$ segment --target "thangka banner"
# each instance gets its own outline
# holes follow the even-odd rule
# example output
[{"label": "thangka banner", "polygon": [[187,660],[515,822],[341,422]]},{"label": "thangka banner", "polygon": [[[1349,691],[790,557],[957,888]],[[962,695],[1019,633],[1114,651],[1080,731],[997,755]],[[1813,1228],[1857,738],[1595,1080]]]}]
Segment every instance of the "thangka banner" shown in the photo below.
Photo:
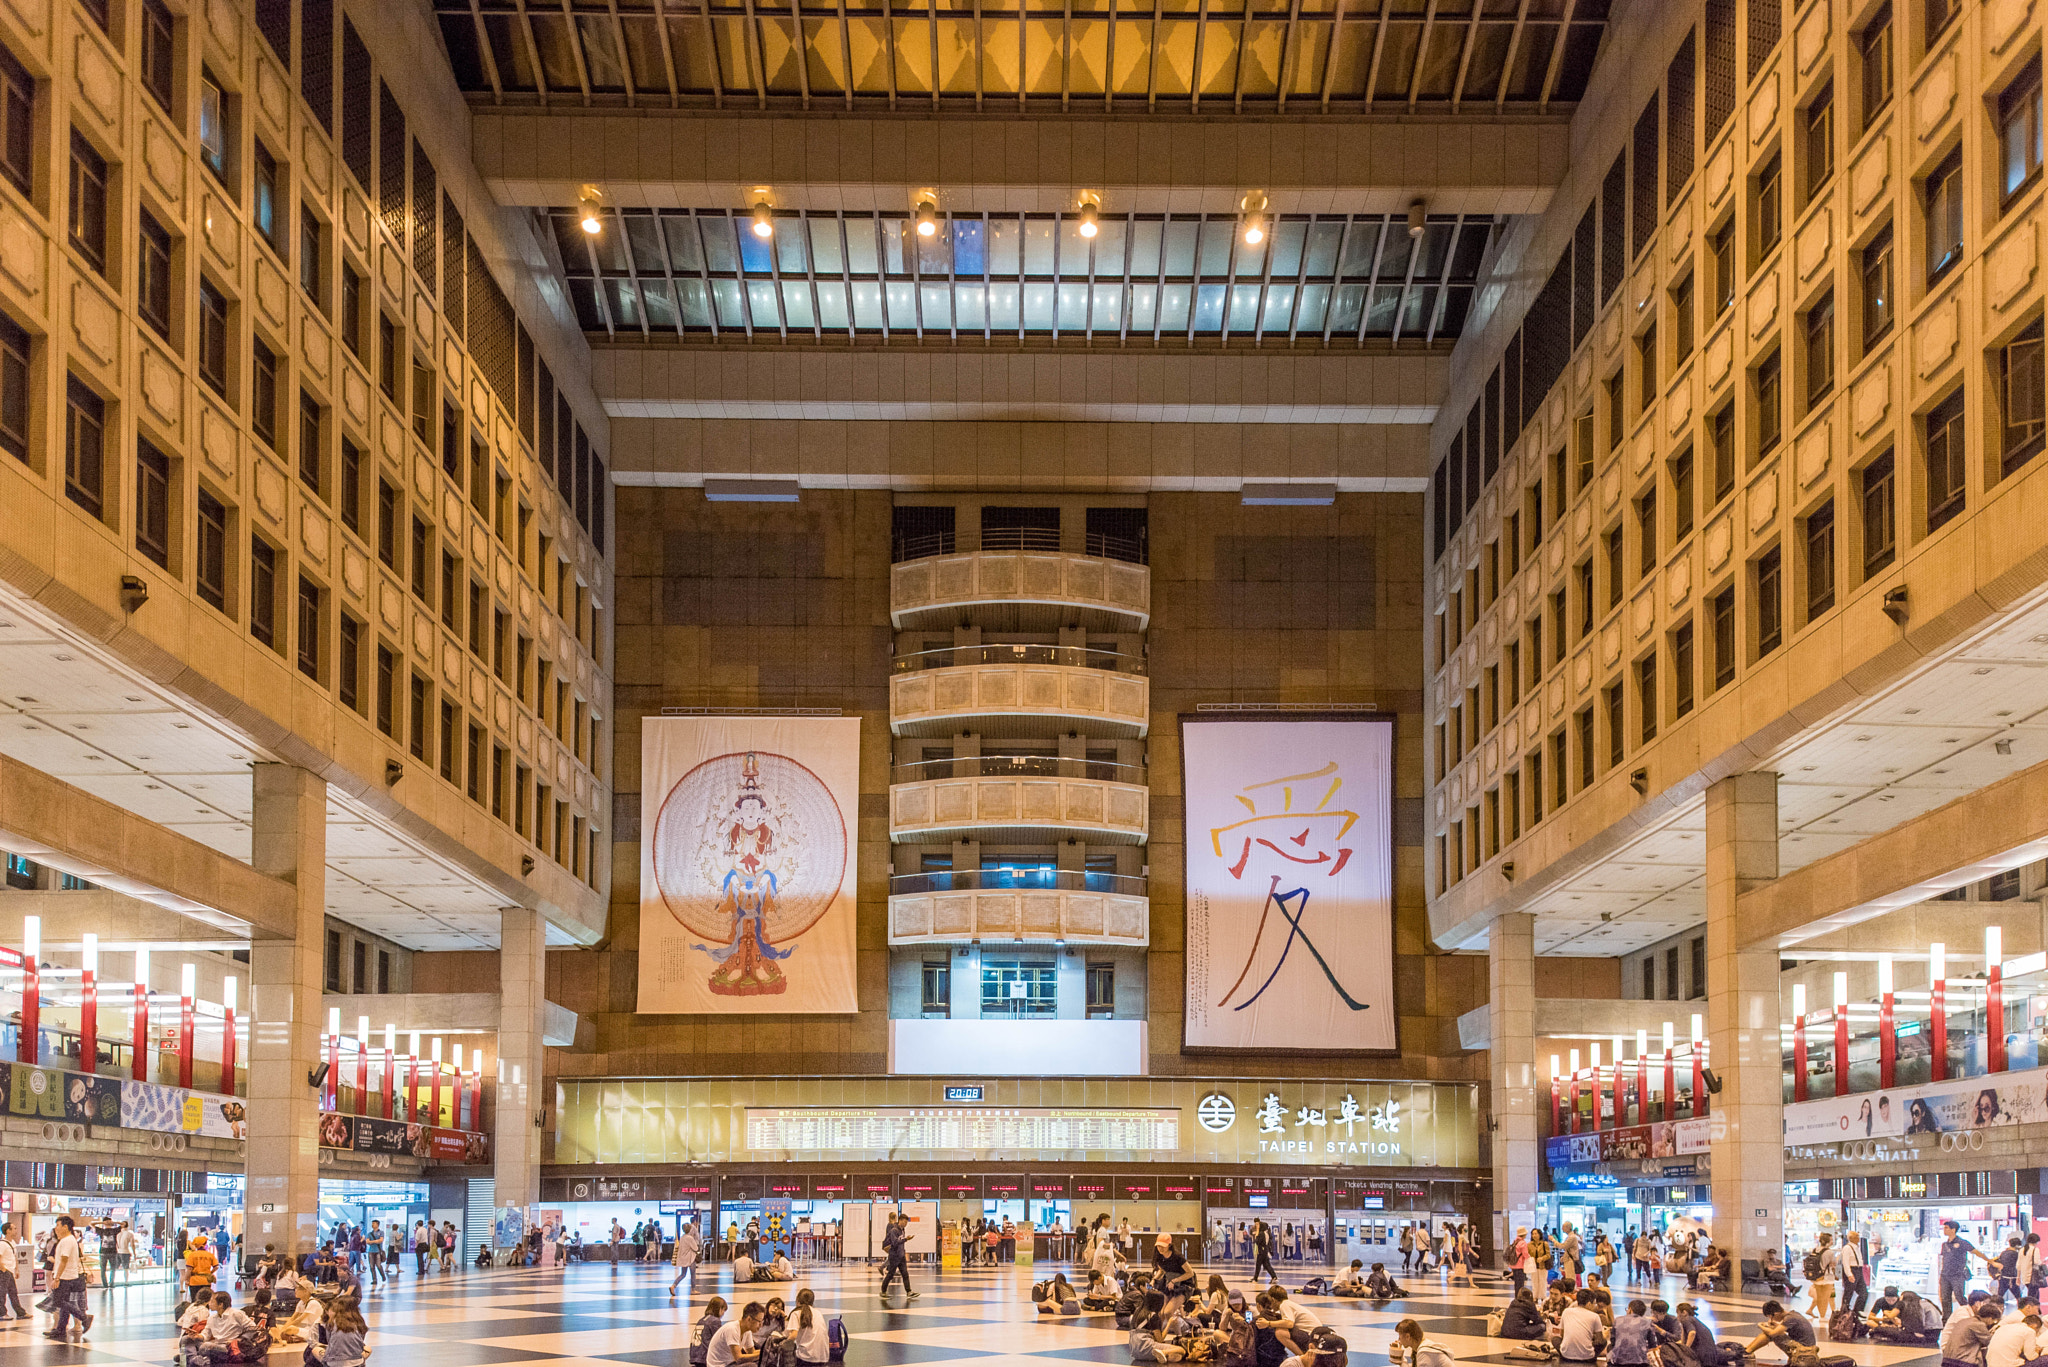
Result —
[{"label": "thangka banner", "polygon": [[643,723],[640,964],[638,1010],[644,1013],[853,1013],[856,1009],[855,920],[859,718],[647,718]]},{"label": "thangka banner", "polygon": [[1183,716],[1181,734],[1186,821],[1186,1047],[1331,1051],[1392,1050],[1397,1047],[1392,981],[1392,811],[1393,718],[1385,715],[1250,720]]}]

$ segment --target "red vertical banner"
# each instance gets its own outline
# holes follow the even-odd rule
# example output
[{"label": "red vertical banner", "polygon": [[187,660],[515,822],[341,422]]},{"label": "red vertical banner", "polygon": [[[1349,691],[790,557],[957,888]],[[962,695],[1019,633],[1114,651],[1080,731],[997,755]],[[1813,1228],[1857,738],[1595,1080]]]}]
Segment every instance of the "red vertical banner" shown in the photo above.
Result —
[{"label": "red vertical banner", "polygon": [[1558,1078],[1553,1074],[1549,1081],[1551,1118],[1550,1134],[1554,1136],[1564,1133],[1561,1123],[1561,1097]]},{"label": "red vertical banner", "polygon": [[1708,1114],[1710,1099],[1705,1081],[1706,1061],[1706,1040],[1694,1040],[1691,1047],[1693,1071],[1692,1116],[1698,1117]]},{"label": "red vertical banner", "polygon": [[2002,1072],[2007,1069],[2007,1045],[2001,964],[1995,960],[1988,964],[1986,986],[1986,1039],[1988,1072]]},{"label": "red vertical banner", "polygon": [[418,1122],[418,1084],[419,1060],[415,1053],[407,1056],[406,1110],[405,1119],[409,1125]]},{"label": "red vertical banner", "polygon": [[338,1033],[330,1032],[326,1041],[328,1070],[324,1091],[323,1108],[330,1111],[338,1109],[339,1068],[340,1064],[339,1039]]},{"label": "red vertical banner", "polygon": [[1892,958],[1890,954],[1881,954],[1879,960],[1879,1022],[1878,1027],[1880,1066],[1880,1088],[1889,1089],[1895,1085],[1896,1065],[1896,1016]]},{"label": "red vertical banner", "polygon": [[1833,1040],[1834,1093],[1837,1098],[1849,1095],[1849,1071],[1848,1060],[1849,1024],[1846,1006],[1838,1004],[1833,1011]]},{"label": "red vertical banner", "polygon": [[483,1092],[483,1081],[481,1067],[473,1068],[469,1076],[471,1128],[482,1131],[481,1103]]},{"label": "red vertical banner", "polygon": [[1943,942],[1932,942],[1930,946],[1929,966],[1930,988],[1930,1079],[1936,1082],[1946,1080],[1947,1058],[1947,1020],[1945,994],[1945,946]]},{"label": "red vertical banner", "polygon": [[394,1118],[395,1092],[395,1052],[388,1046],[383,1052],[382,1071],[382,1118],[389,1120]]},{"label": "red vertical banner", "polygon": [[40,982],[36,947],[24,951],[17,1061],[33,1066],[39,1063],[39,1034]]},{"label": "red vertical banner", "polygon": [[1661,1118],[1666,1121],[1676,1120],[1676,1075],[1674,1050],[1667,1044],[1664,1053],[1664,1094]]},{"label": "red vertical banner", "polygon": [[96,1073],[98,1036],[97,1021],[98,936],[93,933],[85,933],[81,979],[80,1038],[79,1058],[81,1071],[88,1074]]},{"label": "red vertical banner", "polygon": [[1806,1015],[1800,1014],[1794,1016],[1793,1029],[1793,1100],[1802,1102],[1808,1099],[1808,1074],[1809,1070],[1806,1034]]},{"label": "red vertical banner", "polygon": [[236,1075],[238,1062],[238,1043],[236,1035],[237,981],[231,976],[225,980],[224,1002],[223,1037],[221,1057],[221,1093],[232,1098],[237,1095]]},{"label": "red vertical banner", "polygon": [[180,997],[179,1056],[179,1087],[192,1088],[195,1057],[196,1016],[196,979],[194,965],[184,965]]},{"label": "red vertical banner", "polygon": [[137,981],[133,986],[133,1021],[131,1047],[133,1080],[151,1082],[149,1028],[149,993],[146,981]]}]

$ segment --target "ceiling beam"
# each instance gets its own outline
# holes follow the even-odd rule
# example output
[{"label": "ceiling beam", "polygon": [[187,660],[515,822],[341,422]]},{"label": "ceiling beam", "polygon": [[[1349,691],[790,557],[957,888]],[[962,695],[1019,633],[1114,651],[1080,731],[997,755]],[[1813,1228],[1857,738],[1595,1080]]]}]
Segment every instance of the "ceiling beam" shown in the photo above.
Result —
[{"label": "ceiling beam", "polygon": [[1569,161],[1569,124],[1562,118],[1504,116],[1275,121],[1230,118],[1012,117],[995,120],[678,111],[477,111],[472,118],[472,152],[479,173],[501,205],[573,207],[583,186],[595,184],[609,205],[660,208],[748,207],[761,187],[778,210],[908,211],[921,191],[936,190],[941,210],[1049,212],[1073,208],[1082,189],[1099,192],[1105,213],[1234,213],[1248,192],[1264,192],[1274,213],[1402,213],[1420,196],[1433,213],[1516,215],[1542,212]]},{"label": "ceiling beam", "polygon": [[[13,759],[0,754],[0,847],[244,940],[291,940],[295,933],[295,892],[287,882],[259,873],[246,864]],[[195,931],[182,938],[204,938]]]},{"label": "ceiling beam", "polygon": [[2014,867],[2048,858],[2048,761],[2009,776],[1738,896],[1737,919],[1747,946],[1788,946],[1833,933]]}]

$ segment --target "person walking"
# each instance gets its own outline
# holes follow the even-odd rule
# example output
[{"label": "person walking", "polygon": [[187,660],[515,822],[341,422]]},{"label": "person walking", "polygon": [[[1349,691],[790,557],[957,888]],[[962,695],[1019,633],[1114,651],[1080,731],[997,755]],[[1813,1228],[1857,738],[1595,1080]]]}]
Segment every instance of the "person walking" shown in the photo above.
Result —
[{"label": "person walking", "polygon": [[413,1229],[413,1246],[416,1263],[416,1276],[424,1277],[426,1264],[431,1252],[432,1242],[432,1234],[424,1220],[416,1220]]},{"label": "person walking", "polygon": [[1262,1219],[1255,1219],[1251,1235],[1254,1263],[1252,1279],[1257,1282],[1262,1267],[1269,1281],[1278,1279],[1271,1259],[1272,1237],[1270,1230]]},{"label": "person walking", "polygon": [[56,1217],[57,1242],[54,1249],[50,1280],[53,1287],[54,1319],[51,1330],[44,1335],[49,1340],[69,1343],[69,1323],[75,1318],[79,1325],[79,1342],[83,1343],[93,1324],[94,1316],[86,1311],[85,1276],[82,1250],[72,1218],[67,1214]]},{"label": "person walking", "polygon": [[394,1219],[388,1228],[385,1253],[387,1265],[386,1278],[394,1280],[400,1269],[404,1242],[404,1235],[402,1220]]},{"label": "person walking", "polygon": [[699,1256],[700,1246],[695,1221],[690,1221],[679,1233],[675,1243],[672,1259],[676,1272],[669,1289],[670,1298],[675,1298],[678,1286],[687,1278],[693,1278],[693,1272]]},{"label": "person walking", "polygon": [[369,1266],[371,1282],[373,1286],[381,1285],[385,1279],[383,1251],[384,1239],[381,1221],[373,1219],[363,1245],[365,1258]]},{"label": "person walking", "polygon": [[1837,1267],[1841,1282],[1841,1306],[1861,1316],[1867,1303],[1868,1268],[1856,1232],[1846,1232],[1843,1237],[1838,1256]]},{"label": "person walking", "polygon": [[1412,1224],[1404,1224],[1401,1228],[1398,1245],[1401,1256],[1401,1263],[1404,1275],[1410,1272],[1415,1242],[1415,1232]]},{"label": "person walking", "polygon": [[1825,1326],[1831,1321],[1835,1299],[1835,1280],[1839,1263],[1839,1251],[1834,1247],[1831,1233],[1822,1233],[1815,1248],[1807,1257],[1806,1266],[1810,1279],[1808,1288],[1810,1296],[1808,1318],[1815,1323]]},{"label": "person walking", "polygon": [[12,1319],[27,1320],[32,1318],[19,1299],[16,1277],[20,1260],[15,1245],[15,1227],[11,1222],[0,1226],[0,1322],[10,1317],[8,1306],[12,1307]]},{"label": "person walking", "polygon": [[915,1300],[920,1295],[911,1287],[907,1263],[907,1233],[908,1217],[899,1211],[890,1220],[883,1241],[885,1265],[880,1291],[881,1298],[886,1305],[890,1285],[893,1279],[900,1277],[908,1300]]}]

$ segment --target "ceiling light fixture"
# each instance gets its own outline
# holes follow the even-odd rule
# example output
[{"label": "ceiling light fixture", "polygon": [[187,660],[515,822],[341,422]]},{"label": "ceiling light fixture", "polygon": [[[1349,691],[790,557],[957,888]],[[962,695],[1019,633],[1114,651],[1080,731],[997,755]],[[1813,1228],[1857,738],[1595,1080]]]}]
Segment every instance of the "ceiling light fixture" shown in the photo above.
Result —
[{"label": "ceiling light fixture", "polygon": [[585,186],[579,198],[579,213],[580,225],[586,234],[597,235],[602,231],[601,206],[601,198],[595,187]]},{"label": "ceiling light fixture", "polygon": [[1418,238],[1423,235],[1426,219],[1426,202],[1420,198],[1415,198],[1408,207],[1407,226],[1410,238]]},{"label": "ceiling light fixture", "polygon": [[1077,229],[1080,236],[1086,239],[1092,239],[1097,236],[1099,229],[1099,197],[1092,192],[1083,192],[1080,201]]},{"label": "ceiling light fixture", "polygon": [[916,230],[919,236],[930,237],[935,235],[938,229],[937,205],[931,197],[920,198],[916,206],[915,217]]},{"label": "ceiling light fixture", "polygon": [[1268,200],[1264,193],[1256,191],[1248,194],[1241,200],[1242,220],[1242,240],[1247,247],[1257,248],[1264,242],[1267,230],[1266,215]]},{"label": "ceiling light fixture", "polygon": [[772,238],[774,231],[773,209],[765,199],[756,203],[752,210],[752,233],[760,239]]}]

